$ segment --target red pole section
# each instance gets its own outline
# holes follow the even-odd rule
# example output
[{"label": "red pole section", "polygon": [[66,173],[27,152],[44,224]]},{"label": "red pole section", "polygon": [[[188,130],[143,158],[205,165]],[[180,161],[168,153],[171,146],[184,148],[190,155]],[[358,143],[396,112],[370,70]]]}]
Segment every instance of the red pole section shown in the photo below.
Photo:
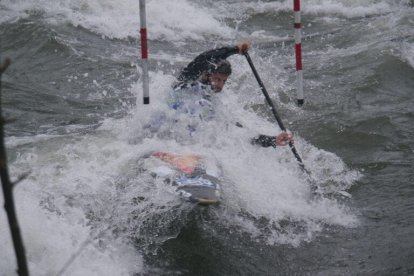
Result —
[{"label": "red pole section", "polygon": [[296,67],[297,89],[297,104],[301,107],[304,103],[303,88],[303,84],[302,61],[301,38],[301,23],[300,4],[300,0],[294,0],[294,17],[295,39],[295,45]]},{"label": "red pole section", "polygon": [[140,0],[139,2],[140,14],[140,25],[141,47],[142,66],[143,76],[143,103],[145,104],[149,104],[150,100],[149,95],[149,86],[148,63],[148,51],[147,40],[146,17],[146,11],[145,0]]}]

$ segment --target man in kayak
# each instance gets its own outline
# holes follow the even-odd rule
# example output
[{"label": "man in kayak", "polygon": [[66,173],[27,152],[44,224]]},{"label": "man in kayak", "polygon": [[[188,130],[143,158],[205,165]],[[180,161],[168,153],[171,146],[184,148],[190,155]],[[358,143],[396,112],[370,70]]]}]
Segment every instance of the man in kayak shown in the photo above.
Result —
[{"label": "man in kayak", "polygon": [[[199,55],[183,69],[177,79],[177,82],[173,85],[176,94],[187,92],[186,94],[199,94],[207,101],[198,101],[199,105],[206,106],[211,95],[210,90],[216,94],[221,92],[228,78],[232,74],[231,65],[226,59],[232,55],[237,54],[246,54],[249,48],[249,44],[244,42],[236,46],[219,48],[207,51]],[[259,135],[251,140],[251,143],[265,147],[269,147],[284,146],[293,141],[293,135],[287,132],[283,132],[276,136]],[[170,104],[171,107],[177,110],[185,109],[186,111],[194,109],[184,105],[184,101],[179,99],[179,95]],[[241,127],[240,123],[236,124]]]},{"label": "man in kayak", "polygon": [[177,79],[179,81],[174,86],[174,88],[179,88],[196,85],[198,83],[211,86],[212,90],[217,93],[223,89],[224,85],[231,73],[231,64],[225,59],[237,53],[242,54],[246,53],[249,47],[249,43],[241,43],[240,45],[233,47],[224,47],[210,50],[199,55],[183,69]]}]

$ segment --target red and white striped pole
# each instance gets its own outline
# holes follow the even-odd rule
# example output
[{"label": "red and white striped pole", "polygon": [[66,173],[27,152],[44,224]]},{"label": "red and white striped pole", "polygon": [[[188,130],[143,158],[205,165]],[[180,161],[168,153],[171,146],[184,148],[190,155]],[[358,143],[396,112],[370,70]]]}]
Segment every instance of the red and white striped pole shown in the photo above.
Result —
[{"label": "red and white striped pole", "polygon": [[300,4],[300,0],[294,0],[294,17],[295,39],[295,44],[296,66],[297,89],[297,104],[301,107],[304,103],[303,88],[303,84],[302,61],[301,38],[301,23]]},{"label": "red and white striped pole", "polygon": [[149,86],[148,63],[148,55],[147,38],[146,19],[146,15],[145,0],[140,0],[139,2],[140,14],[140,26],[141,46],[141,50],[143,78],[143,103],[145,104],[149,104],[150,100],[149,95]]}]

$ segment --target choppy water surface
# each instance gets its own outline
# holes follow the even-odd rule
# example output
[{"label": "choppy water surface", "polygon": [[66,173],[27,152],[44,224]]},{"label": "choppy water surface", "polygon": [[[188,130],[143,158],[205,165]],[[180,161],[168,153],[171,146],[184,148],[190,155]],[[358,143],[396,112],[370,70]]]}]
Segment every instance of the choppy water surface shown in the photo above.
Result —
[{"label": "choppy water surface", "polygon": [[[15,189],[15,199],[32,275],[208,275],[414,275],[414,212],[413,159],[414,117],[412,94],[414,85],[414,9],[412,1],[363,0],[351,1],[314,0],[302,2],[304,72],[306,104],[302,109],[295,106],[295,81],[292,1],[147,1],[150,59],[151,106],[142,105],[142,87],[139,54],[139,1],[87,0],[76,1],[24,0],[1,0],[0,5],[0,57],[11,57],[13,64],[2,77],[2,96],[4,116],[15,119],[5,127],[11,175],[15,178],[30,170],[30,176]],[[244,39],[252,42],[251,56],[285,123],[296,134],[296,147],[324,193],[324,197],[312,197],[310,187],[288,149],[261,149],[251,146],[248,139],[258,133],[275,134],[280,131],[265,106],[263,97],[247,63],[242,56],[232,56],[233,73],[224,91],[214,99],[217,112],[213,122],[205,122],[189,140],[142,136],[141,127],[158,111],[170,112],[163,105],[171,84],[181,68],[199,53],[219,45],[233,45]],[[201,153],[222,177],[223,201],[219,206],[201,208],[181,201],[170,186],[146,173],[142,156],[153,150]],[[15,262],[5,212],[0,214],[0,275],[15,275]],[[352,198],[341,196],[340,191],[347,191]],[[245,128],[234,127],[236,120]]]}]

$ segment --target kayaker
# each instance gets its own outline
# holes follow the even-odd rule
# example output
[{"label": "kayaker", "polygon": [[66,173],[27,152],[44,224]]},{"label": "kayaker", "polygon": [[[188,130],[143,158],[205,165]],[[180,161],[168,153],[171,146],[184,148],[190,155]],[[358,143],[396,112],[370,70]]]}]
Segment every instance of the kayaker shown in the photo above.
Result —
[{"label": "kayaker", "polygon": [[[211,94],[215,94],[221,92],[228,78],[232,74],[231,64],[225,59],[232,55],[237,54],[245,54],[251,46],[248,43],[244,42],[236,46],[230,47],[223,47],[207,51],[199,55],[183,69],[177,78],[177,82],[173,86],[175,92],[176,98],[171,102],[170,106],[178,111],[184,106],[185,106],[187,112],[188,106],[184,105],[184,101],[179,94],[184,92],[194,94],[200,94],[205,100],[209,100]],[[293,143],[293,136],[291,133],[283,132],[276,136],[260,135],[251,139],[251,143],[265,147],[269,147],[284,146],[291,142]],[[236,124],[242,128],[241,124]]]}]

